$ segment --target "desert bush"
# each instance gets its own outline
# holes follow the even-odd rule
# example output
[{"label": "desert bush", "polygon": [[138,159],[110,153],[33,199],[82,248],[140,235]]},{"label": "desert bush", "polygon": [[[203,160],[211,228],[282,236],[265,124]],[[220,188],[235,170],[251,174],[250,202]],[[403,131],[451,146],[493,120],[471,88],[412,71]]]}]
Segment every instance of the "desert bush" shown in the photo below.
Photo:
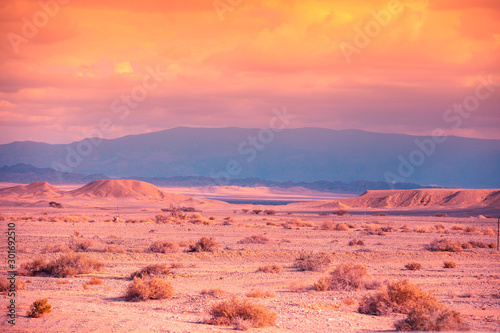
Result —
[{"label": "desert bush", "polygon": [[459,312],[447,308],[441,305],[437,307],[433,304],[427,305],[425,301],[413,308],[408,314],[407,318],[396,322],[395,325],[396,330],[401,331],[465,331],[469,330],[469,326],[465,323],[463,321]]},{"label": "desert bush", "polygon": [[82,252],[89,251],[91,247],[95,246],[94,245],[94,242],[91,240],[72,240],[69,244],[69,248],[74,251],[77,252]]},{"label": "desert bush", "polygon": [[270,242],[270,239],[263,235],[253,235],[255,236],[250,236],[238,241],[238,244],[266,244]]},{"label": "desert bush", "polygon": [[407,225],[403,225],[405,226],[401,227],[401,231],[404,232],[410,232],[411,230]]},{"label": "desert bush", "polygon": [[452,227],[452,230],[457,230],[455,231],[463,230],[465,229],[461,226],[456,225]]},{"label": "desert bush", "polygon": [[281,266],[274,264],[270,265],[262,266],[261,265],[258,269],[259,272],[272,273],[281,273],[283,268]]},{"label": "desert bush", "polygon": [[333,214],[340,216],[341,216],[345,215],[349,213],[348,211],[343,209],[338,209],[340,210],[333,211]]},{"label": "desert bush", "polygon": [[435,216],[438,217],[446,217],[449,216],[445,213],[436,213]]},{"label": "desert bush", "polygon": [[261,213],[263,211],[259,209],[255,209],[251,211],[253,212],[252,213],[257,215]]},{"label": "desert bush", "polygon": [[477,233],[478,231],[478,229],[476,227],[472,226],[468,226],[463,230],[467,233]]},{"label": "desert bush", "polygon": [[369,289],[375,288],[376,287],[368,272],[366,267],[362,265],[353,263],[341,263],[331,272],[329,276],[323,277],[315,283],[315,287],[317,291],[338,290]]},{"label": "desert bush", "polygon": [[131,274],[131,279],[137,278],[141,278],[153,276],[163,276],[168,274],[171,272],[169,268],[164,264],[151,264]]},{"label": "desert bush", "polygon": [[107,253],[126,253],[126,251],[125,249],[121,247],[116,245],[110,244],[111,245],[106,245],[106,246],[103,251]]},{"label": "desert bush", "polygon": [[344,298],[343,297],[342,302],[345,304],[349,306],[355,305],[357,303],[355,299],[354,298],[346,297],[348,298]]},{"label": "desert bush", "polygon": [[322,223],[321,228],[323,230],[330,230],[345,231],[349,229],[349,226],[345,223],[335,223],[332,221],[326,221]]},{"label": "desert bush", "polygon": [[443,265],[445,265],[442,267],[447,268],[456,268],[456,263],[452,261],[444,261]]},{"label": "desert bush", "polygon": [[62,277],[74,276],[80,274],[86,274],[98,271],[104,267],[104,263],[93,259],[89,259],[86,255],[73,253],[60,256],[60,257],[48,263],[47,264],[43,258],[38,258],[21,266],[20,273],[22,275],[34,276],[38,275]]},{"label": "desert bush", "polygon": [[166,241],[155,241],[150,245],[149,250],[150,252],[159,253],[174,253],[179,251],[179,249],[178,245],[172,242]]},{"label": "desert bush", "polygon": [[155,223],[159,223],[157,224],[164,223],[162,224],[168,223],[170,222],[169,218],[166,215],[162,214],[159,214],[155,215]]},{"label": "desert bush", "polygon": [[268,291],[264,291],[257,289],[252,289],[250,292],[246,293],[247,298],[248,297],[255,298],[273,298],[276,296],[274,292]]},{"label": "desert bush", "polygon": [[180,268],[184,267],[184,264],[181,262],[173,262],[170,267],[175,269],[176,268]]},{"label": "desert bush", "polygon": [[226,294],[227,293],[223,290],[218,288],[214,289],[204,289],[199,293],[202,295],[206,295],[217,298],[223,298]]},{"label": "desert bush", "polygon": [[405,265],[405,268],[409,270],[420,270],[422,268],[422,264],[421,264],[417,262],[410,262]]},{"label": "desert bush", "polygon": [[276,211],[275,210],[267,209],[269,210],[264,210],[264,214],[269,215],[275,215],[276,213]]},{"label": "desert bush", "polygon": [[202,237],[194,244],[189,246],[189,248],[188,252],[211,252],[215,251],[218,247],[219,246],[215,238],[211,237]]},{"label": "desert bush", "polygon": [[41,253],[55,253],[59,252],[66,253],[73,252],[73,250],[68,246],[64,244],[48,244],[42,249]]},{"label": "desert bush", "polygon": [[360,239],[351,239],[353,240],[349,241],[348,245],[350,246],[354,246],[358,245],[361,246],[365,245],[364,241]]},{"label": "desert bush", "polygon": [[251,327],[256,328],[274,326],[276,321],[276,314],[271,311],[265,306],[251,302],[247,300],[240,300],[236,298],[232,298],[234,299],[222,301],[212,306],[209,311],[211,319],[207,322],[214,325],[227,326],[232,326],[241,325],[241,320],[243,320],[251,323]]},{"label": "desert bush", "polygon": [[483,235],[493,236],[497,234],[493,231],[494,230],[490,228],[486,228],[483,232]]},{"label": "desert bush", "polygon": [[329,257],[326,253],[322,253],[312,254],[301,253],[301,255],[295,260],[294,267],[301,271],[325,271],[329,266],[331,261]]},{"label": "desert bush", "polygon": [[242,211],[244,214],[248,213],[249,209],[242,209]]},{"label": "desert bush", "polygon": [[52,310],[52,306],[48,303],[48,299],[46,298],[44,299],[39,299],[34,302],[31,306],[29,311],[27,311],[27,316],[31,318],[37,318],[41,317],[46,314],[50,313]]},{"label": "desert bush", "polygon": [[213,216],[212,216],[208,218],[210,219],[208,220],[213,221],[217,219]]},{"label": "desert bush", "polygon": [[152,299],[164,299],[171,298],[174,293],[172,286],[165,280],[161,278],[155,277],[147,277],[141,278],[135,277],[128,287],[126,291],[125,298],[128,301],[138,301]]},{"label": "desert bush", "polygon": [[428,247],[430,251],[442,251],[455,252],[459,252],[463,250],[461,242],[456,240],[442,239],[436,239],[430,243]]},{"label": "desert bush", "polygon": [[11,281],[6,278],[7,277],[4,277],[0,278],[0,293],[2,293],[9,292],[14,290],[17,291],[23,289],[25,285],[25,282],[21,280],[17,279],[16,278],[15,284],[11,284]]},{"label": "desert bush", "polygon": [[92,276],[88,282],[87,283],[87,284],[92,285],[100,285],[104,282],[101,279],[95,276]]}]

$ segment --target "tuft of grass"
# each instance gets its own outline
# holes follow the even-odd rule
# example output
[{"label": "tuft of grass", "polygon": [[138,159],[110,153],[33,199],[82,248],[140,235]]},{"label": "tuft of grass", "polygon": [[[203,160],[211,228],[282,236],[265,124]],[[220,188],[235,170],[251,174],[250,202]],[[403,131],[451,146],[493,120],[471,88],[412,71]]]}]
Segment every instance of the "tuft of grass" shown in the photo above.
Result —
[{"label": "tuft of grass", "polygon": [[199,293],[202,295],[206,295],[217,298],[222,298],[226,296],[226,291],[223,290],[219,288],[215,288],[216,289],[204,289]]},{"label": "tuft of grass", "polygon": [[48,263],[47,264],[43,258],[38,258],[21,266],[20,271],[20,275],[35,276],[39,275],[46,276],[64,277],[73,276],[80,274],[86,274],[101,270],[106,265],[98,260],[90,259],[84,254],[73,253],[60,256],[60,257]]},{"label": "tuft of grass", "polygon": [[172,297],[174,293],[172,286],[165,280],[161,278],[155,277],[147,277],[141,278],[135,277],[128,287],[126,291],[125,298],[128,301],[141,301],[151,299],[167,299]]},{"label": "tuft of grass", "polygon": [[137,278],[141,278],[153,276],[163,276],[168,274],[172,271],[164,264],[151,264],[131,274],[131,279]]},{"label": "tuft of grass", "polygon": [[121,247],[116,245],[110,244],[111,245],[107,245],[104,249],[103,252],[108,253],[122,253],[120,254],[126,253],[126,251],[125,249]]},{"label": "tuft of grass", "polygon": [[274,292],[268,291],[264,291],[257,289],[252,289],[251,291],[245,294],[247,297],[256,298],[273,298],[276,296]]},{"label": "tuft of grass", "polygon": [[281,273],[283,269],[283,267],[275,264],[271,264],[273,265],[260,266],[258,269],[259,272],[272,273]]},{"label": "tuft of grass", "polygon": [[456,268],[456,263],[452,261],[444,261],[443,265],[445,265],[442,267],[447,268]]},{"label": "tuft of grass", "polygon": [[420,270],[422,268],[422,264],[421,264],[417,262],[411,262],[405,265],[405,267],[406,269],[414,271],[415,270]]},{"label": "tuft of grass", "polygon": [[325,253],[309,254],[303,253],[295,260],[294,267],[301,271],[319,271],[321,272],[326,270],[329,266],[331,261],[328,255]]},{"label": "tuft of grass", "polygon": [[343,297],[342,302],[345,304],[349,306],[355,305],[357,303],[355,299],[350,297],[346,297],[348,298],[344,298]]},{"label": "tuft of grass", "polygon": [[103,283],[103,281],[99,278],[95,276],[92,276],[88,282],[86,283],[89,285],[102,285]]},{"label": "tuft of grass", "polygon": [[238,241],[238,244],[266,244],[270,242],[270,239],[263,235],[253,235],[255,236],[250,236]]},{"label": "tuft of grass", "polygon": [[64,253],[69,253],[74,251],[68,246],[64,244],[48,244],[42,249],[41,253],[55,253],[59,252]]},{"label": "tuft of grass", "polygon": [[353,239],[347,244],[350,246],[361,246],[365,245],[364,241],[360,239]]},{"label": "tuft of grass", "polygon": [[461,242],[456,240],[451,240],[444,238],[446,239],[436,239],[431,242],[428,247],[430,251],[440,251],[457,252],[461,252],[463,249]]},{"label": "tuft of grass", "polygon": [[189,246],[189,248],[188,252],[211,252],[215,251],[218,247],[219,245],[215,239],[216,238],[210,237],[202,237],[194,244]]},{"label": "tuft of grass", "polygon": [[262,305],[254,303],[245,299],[241,300],[236,298],[232,298],[234,299],[222,301],[212,306],[209,311],[211,318],[208,322],[210,324],[222,326],[231,326],[236,327],[240,325],[243,319],[246,323],[246,327],[250,326],[253,328],[258,328],[274,326],[276,322],[277,315],[266,307]]},{"label": "tuft of grass", "polygon": [[[77,252],[83,252],[90,251],[90,248],[94,246],[94,242],[91,240],[72,240],[69,244],[69,248],[74,251]],[[75,233],[77,233],[76,230]]]},{"label": "tuft of grass", "polygon": [[150,252],[157,253],[174,253],[179,251],[179,249],[178,245],[172,242],[166,241],[155,241],[150,245],[149,250]]},{"label": "tuft of grass", "polygon": [[328,276],[320,278],[314,285],[315,289],[319,291],[338,290],[370,289],[375,289],[378,285],[370,276],[366,267],[362,265],[353,263],[341,263]]},{"label": "tuft of grass", "polygon": [[38,318],[43,316],[46,314],[50,313],[52,310],[52,305],[49,304],[47,298],[43,299],[39,299],[34,302],[31,306],[29,311],[27,311],[27,316],[31,318]]},{"label": "tuft of grass", "polygon": [[17,279],[16,280],[14,284],[12,284],[10,280],[9,281],[6,277],[2,277],[1,279],[0,277],[0,293],[6,293],[12,291],[17,291],[23,289],[25,285],[25,282],[21,280]]}]

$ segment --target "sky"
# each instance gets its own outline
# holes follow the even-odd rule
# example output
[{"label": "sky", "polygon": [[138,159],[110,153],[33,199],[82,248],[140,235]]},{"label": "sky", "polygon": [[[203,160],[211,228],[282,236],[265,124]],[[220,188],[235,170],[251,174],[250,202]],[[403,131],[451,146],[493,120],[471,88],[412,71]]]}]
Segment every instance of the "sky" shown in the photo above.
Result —
[{"label": "sky", "polygon": [[431,135],[435,129],[442,129],[446,134],[486,139],[500,139],[500,2],[496,0],[372,0],[368,1],[304,0],[191,0],[187,1],[137,0],[106,1],[96,0],[0,0],[0,143],[31,140],[52,143],[67,143],[93,136],[112,138],[161,130],[181,126],[267,128],[277,109],[294,116],[287,126],[291,128],[318,127],[337,129],[358,129],[375,132]]}]

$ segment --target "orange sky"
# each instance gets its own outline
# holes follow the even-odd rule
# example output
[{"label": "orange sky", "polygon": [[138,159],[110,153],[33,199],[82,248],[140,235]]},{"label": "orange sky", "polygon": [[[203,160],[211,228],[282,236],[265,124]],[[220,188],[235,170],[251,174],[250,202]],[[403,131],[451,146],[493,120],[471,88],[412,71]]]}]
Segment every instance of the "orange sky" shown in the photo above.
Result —
[{"label": "orange sky", "polygon": [[[84,139],[85,131],[95,133],[104,118],[113,129],[103,134],[109,138],[182,126],[224,127],[267,127],[274,108],[287,108],[288,112],[297,116],[289,123],[292,128],[313,126],[337,129],[355,128],[371,131],[429,135],[434,128],[442,128],[450,134],[472,137],[500,139],[500,84],[480,89],[483,97],[473,111],[463,114],[448,110],[455,103],[473,102],[480,76],[500,83],[500,4],[499,0],[349,1],[321,0],[313,1],[258,0],[254,1],[220,0],[218,13],[211,0],[154,1],[41,0],[47,5],[44,10],[37,1],[0,0],[0,143],[23,140],[63,143]],[[348,57],[342,52],[342,45],[361,46],[355,40],[359,32],[372,28],[368,45],[363,45]],[[148,68],[168,74],[155,80],[149,76]],[[387,21],[384,27],[374,20],[374,11]],[[125,98],[133,92],[137,98],[126,105]],[[35,22],[35,31],[28,28]]]}]

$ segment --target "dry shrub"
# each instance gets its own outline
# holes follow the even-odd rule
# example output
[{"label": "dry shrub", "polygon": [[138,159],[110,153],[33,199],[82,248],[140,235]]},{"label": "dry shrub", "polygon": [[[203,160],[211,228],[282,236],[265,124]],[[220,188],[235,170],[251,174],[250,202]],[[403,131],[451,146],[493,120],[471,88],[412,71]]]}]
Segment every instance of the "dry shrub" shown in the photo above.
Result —
[{"label": "dry shrub", "polygon": [[496,234],[493,229],[489,228],[487,228],[481,233],[484,235],[492,236],[496,235]]},{"label": "dry shrub", "polygon": [[91,247],[95,246],[94,245],[94,242],[90,240],[72,240],[69,245],[69,248],[74,251],[77,252],[82,252],[89,251]]},{"label": "dry shrub", "polygon": [[277,265],[275,264],[271,264],[273,265],[260,266],[258,269],[259,272],[272,273],[281,273],[283,269],[282,266]]},{"label": "dry shrub", "polygon": [[461,242],[456,240],[442,239],[436,239],[430,243],[428,247],[429,250],[434,251],[442,251],[455,252],[459,252],[463,250]]},{"label": "dry shrub", "polygon": [[340,216],[341,216],[345,215],[349,213],[348,211],[343,209],[338,209],[340,210],[333,211],[333,214]]},{"label": "dry shrub", "polygon": [[342,302],[345,304],[349,306],[355,305],[357,303],[355,299],[354,298],[346,297],[348,298],[344,298],[343,297]]},{"label": "dry shrub", "polygon": [[305,292],[310,289],[304,281],[291,281],[288,286],[288,290],[292,292],[303,293],[301,292]]},{"label": "dry shrub", "polygon": [[252,289],[250,292],[246,293],[247,298],[248,297],[255,298],[273,298],[276,296],[274,292],[268,291],[264,291],[257,289]]},{"label": "dry shrub", "polygon": [[68,246],[64,244],[48,244],[42,249],[41,253],[59,253],[57,252],[68,253],[73,252],[73,250]]},{"label": "dry shrub", "polygon": [[92,285],[102,285],[103,283],[103,281],[99,278],[95,276],[92,276],[88,282],[87,283],[87,284]]},{"label": "dry shrub", "polygon": [[255,236],[250,236],[238,241],[238,244],[266,244],[270,242],[270,239],[263,235],[253,235]]},{"label": "dry shrub", "polygon": [[473,226],[469,226],[467,227],[463,230],[467,233],[477,233],[479,232],[477,228]]},{"label": "dry shrub", "polygon": [[413,308],[408,314],[407,318],[396,322],[395,325],[396,330],[401,331],[465,331],[469,330],[469,326],[465,323],[463,321],[459,312],[454,310],[449,309],[442,305],[436,306],[432,303],[429,305],[424,301]]},{"label": "dry shrub", "polygon": [[216,289],[204,289],[199,293],[202,295],[206,295],[217,298],[222,298],[226,296],[226,291],[223,290],[219,288],[215,288]]},{"label": "dry shrub", "polygon": [[369,289],[373,289],[377,287],[377,283],[371,279],[366,267],[362,265],[353,263],[341,263],[331,272],[329,276],[323,277],[314,284],[317,291],[338,290]]},{"label": "dry shrub", "polygon": [[173,297],[174,291],[172,287],[167,281],[162,278],[154,277],[147,277],[141,278],[135,277],[131,283],[127,288],[125,298],[128,301],[138,301],[150,299],[167,299]]},{"label": "dry shrub", "polygon": [[449,216],[445,213],[436,213],[435,216],[438,217],[447,217]]},{"label": "dry shrub", "polygon": [[361,246],[365,245],[364,241],[360,239],[355,239],[351,240],[348,244],[350,246],[354,246],[358,245]]},{"label": "dry shrub", "polygon": [[175,253],[179,251],[179,249],[178,245],[172,242],[166,241],[155,241],[150,245],[149,250],[150,252],[159,253]]},{"label": "dry shrub", "polygon": [[411,232],[411,230],[407,225],[403,225],[405,226],[401,227],[401,231],[404,232]]},{"label": "dry shrub", "polygon": [[155,217],[155,223],[162,224],[170,223],[170,220],[166,215],[162,214],[157,214]]},{"label": "dry shrub", "polygon": [[23,289],[25,285],[25,282],[21,280],[17,279],[16,279],[14,284],[12,284],[10,280],[5,277],[1,277],[3,278],[0,278],[0,293],[5,293],[10,292],[15,290],[16,291]]},{"label": "dry shrub", "polygon": [[280,225],[281,225],[286,229],[296,228],[305,227],[317,227],[317,226],[314,222],[305,220],[306,219],[300,219],[296,218],[291,221],[287,221],[285,224],[281,223]]},{"label": "dry shrub", "polygon": [[456,268],[456,263],[452,261],[444,261],[443,265],[445,265],[442,267],[447,268]]},{"label": "dry shrub", "polygon": [[110,244],[111,245],[107,245],[104,249],[104,252],[111,253],[126,253],[126,251],[125,249],[121,247],[116,245]]},{"label": "dry shrub", "polygon": [[131,279],[138,278],[142,278],[150,276],[163,276],[168,274],[171,272],[169,268],[164,264],[153,264],[145,267],[140,270],[135,272],[131,274]]},{"label": "dry shrub", "polygon": [[415,270],[420,270],[422,268],[422,264],[421,264],[417,262],[411,262],[405,265],[405,267],[406,269],[414,271]]},{"label": "dry shrub", "polygon": [[303,253],[295,260],[294,267],[301,271],[319,271],[321,272],[326,270],[329,266],[331,261],[328,255],[325,253],[309,254]]},{"label": "dry shrub", "polygon": [[251,323],[251,328],[259,328],[263,327],[274,326],[276,321],[277,315],[271,311],[265,306],[251,302],[245,299],[241,300],[234,298],[234,299],[222,301],[212,306],[209,311],[211,319],[207,322],[214,325],[227,326],[234,326],[241,325],[241,320]]},{"label": "dry shrub", "polygon": [[39,299],[34,302],[31,306],[29,311],[27,311],[27,316],[31,318],[37,318],[41,317],[46,314],[50,313],[52,310],[52,306],[48,303],[48,299],[46,298],[44,299]]},{"label": "dry shrub", "polygon": [[345,231],[349,230],[349,228],[348,224],[344,223],[335,223],[331,221],[326,221],[321,225],[321,229],[324,230],[328,230]]},{"label": "dry shrub", "polygon": [[457,230],[455,231],[463,230],[465,229],[461,226],[456,225],[452,227],[452,230]]},{"label": "dry shrub", "polygon": [[101,270],[106,265],[98,260],[90,259],[84,254],[78,254],[74,253],[64,255],[48,263],[47,264],[43,258],[38,258],[21,266],[20,275],[36,276],[37,275],[63,277],[74,276],[80,274],[86,274]]},{"label": "dry shrub", "polygon": [[184,267],[184,264],[181,262],[173,262],[170,267],[175,269],[176,268],[180,268]]},{"label": "dry shrub", "polygon": [[188,252],[211,252],[215,251],[218,247],[219,246],[215,238],[211,237],[202,237],[194,244],[189,246],[189,248]]},{"label": "dry shrub", "polygon": [[276,211],[271,209],[267,209],[269,210],[264,210],[264,214],[269,215],[275,215],[276,213]]}]

